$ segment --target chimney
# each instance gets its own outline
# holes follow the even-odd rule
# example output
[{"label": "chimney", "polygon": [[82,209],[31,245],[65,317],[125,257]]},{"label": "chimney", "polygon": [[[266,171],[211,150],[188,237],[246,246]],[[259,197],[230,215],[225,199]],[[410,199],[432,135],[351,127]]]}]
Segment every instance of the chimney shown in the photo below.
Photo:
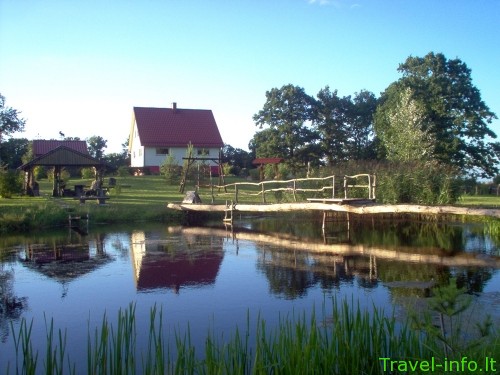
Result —
[{"label": "chimney", "polygon": [[173,112],[175,113],[177,109],[177,103],[175,102],[173,102],[172,105]]}]

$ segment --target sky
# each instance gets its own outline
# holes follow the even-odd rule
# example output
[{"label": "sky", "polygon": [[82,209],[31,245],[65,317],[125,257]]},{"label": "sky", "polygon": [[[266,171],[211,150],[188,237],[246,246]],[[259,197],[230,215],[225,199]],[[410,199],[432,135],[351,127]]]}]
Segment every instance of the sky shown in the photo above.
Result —
[{"label": "sky", "polygon": [[[327,85],[344,97],[367,89],[377,96],[402,75],[396,69],[410,56],[424,57],[428,52],[443,53],[447,59],[459,58],[470,68],[473,84],[480,90],[484,103],[500,117],[500,0],[247,0],[114,0],[100,1],[0,0],[0,92],[6,99],[6,106],[19,110],[26,121],[25,131],[13,135],[30,139],[61,139],[60,131],[66,136],[84,139],[99,135],[107,141],[106,153],[120,152],[129,135],[134,106],[169,107],[176,101],[178,108],[212,109],[224,142],[236,148],[248,149],[248,143],[258,129],[251,118],[264,106],[267,91],[290,84],[304,88],[307,94],[314,96]],[[495,120],[489,127],[500,136],[500,120]]]}]

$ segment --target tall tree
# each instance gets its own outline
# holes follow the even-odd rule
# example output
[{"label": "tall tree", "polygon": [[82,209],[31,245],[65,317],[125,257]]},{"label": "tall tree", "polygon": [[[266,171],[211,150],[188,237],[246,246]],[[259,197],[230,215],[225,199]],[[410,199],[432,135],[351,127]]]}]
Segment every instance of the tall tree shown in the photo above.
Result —
[{"label": "tall tree", "polygon": [[[267,126],[266,139],[259,139],[259,144],[256,144],[257,148],[257,156],[272,156],[285,158],[294,171],[299,164],[301,164],[305,161],[300,159],[317,140],[317,135],[308,124],[313,118],[315,99],[306,94],[303,88],[289,84],[279,88],[274,88],[266,92],[266,101],[262,110],[253,116],[256,125],[261,129],[265,126]],[[274,155],[262,155],[259,151],[264,149]],[[263,141],[267,145],[262,145]]]},{"label": "tall tree", "polygon": [[399,93],[399,99],[394,108],[386,112],[387,117],[385,120],[388,126],[380,130],[378,135],[382,145],[385,149],[385,153],[388,160],[399,161],[426,160],[430,159],[433,155],[434,138],[425,128],[425,111],[422,104],[414,99],[410,88],[406,88],[405,90]]},{"label": "tall tree", "polygon": [[91,156],[95,158],[101,160],[104,156],[104,150],[107,146],[107,141],[105,140],[100,136],[93,136],[87,139],[88,149],[88,150]]},{"label": "tall tree", "polygon": [[443,54],[430,53],[423,57],[409,57],[398,69],[402,74],[402,78],[390,85],[383,94],[381,98],[381,103],[377,109],[375,120],[375,125],[377,132],[384,131],[390,126],[387,113],[393,110],[397,104],[401,94],[406,88],[411,88],[413,99],[422,104],[424,111],[424,120],[421,125],[423,131],[433,135],[435,141],[433,152],[435,158],[441,162],[453,165],[468,173],[475,172],[483,177],[492,176],[498,172],[498,144],[492,141],[497,136],[488,126],[496,116],[481,99],[480,91],[472,84],[471,70],[459,59],[448,60]]},{"label": "tall tree", "polygon": [[331,91],[327,85],[324,89],[320,90],[317,96],[316,110],[314,123],[319,133],[321,151],[323,156],[329,164],[346,160],[348,156],[347,154],[348,134],[348,112],[351,104],[349,97],[338,97],[337,90]]},{"label": "tall tree", "polygon": [[331,91],[327,86],[317,94],[317,104],[315,118],[314,122],[319,132],[322,155],[330,164],[350,159],[362,159],[369,158],[374,156],[373,147],[373,116],[375,112],[377,101],[373,93],[365,90],[355,94],[353,98],[350,96],[341,97],[337,94],[337,90]]},{"label": "tall tree", "polygon": [[[25,123],[24,119],[20,117],[20,112],[10,107],[5,107],[5,97],[0,94],[0,148],[4,137],[16,132],[24,130]],[[0,157],[0,162],[2,160]]]},{"label": "tall tree", "polygon": [[1,144],[0,151],[0,160],[7,165],[8,168],[13,169],[17,168],[23,164],[23,155],[29,150],[29,146],[30,142],[25,138],[10,138]]},{"label": "tall tree", "polygon": [[348,139],[347,146],[349,158],[357,160],[373,158],[375,154],[373,143],[373,119],[377,105],[377,100],[374,94],[366,90],[362,90],[358,93],[355,93],[354,97],[351,101],[348,113]]}]

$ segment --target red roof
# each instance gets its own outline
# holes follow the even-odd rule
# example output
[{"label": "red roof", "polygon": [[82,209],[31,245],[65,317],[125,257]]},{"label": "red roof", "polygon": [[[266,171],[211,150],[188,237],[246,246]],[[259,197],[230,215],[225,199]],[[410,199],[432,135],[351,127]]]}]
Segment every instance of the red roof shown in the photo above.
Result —
[{"label": "red roof", "polygon": [[86,141],[76,140],[66,140],[62,141],[58,140],[33,140],[33,150],[34,158],[45,154],[61,146],[63,146],[86,155],[90,155],[89,154],[87,147]]},{"label": "red roof", "polygon": [[190,141],[194,147],[215,147],[219,148],[223,147],[223,142],[213,115],[211,110],[169,108],[158,108],[134,107],[134,114],[140,140],[143,146],[154,147],[186,147]]}]

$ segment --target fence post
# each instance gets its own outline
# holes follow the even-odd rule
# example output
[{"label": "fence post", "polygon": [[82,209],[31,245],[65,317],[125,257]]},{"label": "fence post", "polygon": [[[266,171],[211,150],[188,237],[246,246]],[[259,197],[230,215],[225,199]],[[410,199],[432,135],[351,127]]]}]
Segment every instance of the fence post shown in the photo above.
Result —
[{"label": "fence post", "polygon": [[347,198],[347,177],[348,176],[344,175],[344,194],[346,200]]},{"label": "fence post", "polygon": [[336,198],[335,197],[335,175],[333,175],[332,178],[332,199]]},{"label": "fence post", "polygon": [[376,175],[373,175],[372,186],[372,199],[376,200]]},{"label": "fence post", "polygon": [[238,185],[235,185],[235,203],[238,203]]},{"label": "fence post", "polygon": [[265,193],[264,182],[261,182],[261,186],[262,186],[261,190],[262,194],[262,202],[265,203],[266,203],[265,197]]},{"label": "fence post", "polygon": [[293,182],[293,191],[294,201],[297,202],[296,191],[296,179],[294,179]]}]

